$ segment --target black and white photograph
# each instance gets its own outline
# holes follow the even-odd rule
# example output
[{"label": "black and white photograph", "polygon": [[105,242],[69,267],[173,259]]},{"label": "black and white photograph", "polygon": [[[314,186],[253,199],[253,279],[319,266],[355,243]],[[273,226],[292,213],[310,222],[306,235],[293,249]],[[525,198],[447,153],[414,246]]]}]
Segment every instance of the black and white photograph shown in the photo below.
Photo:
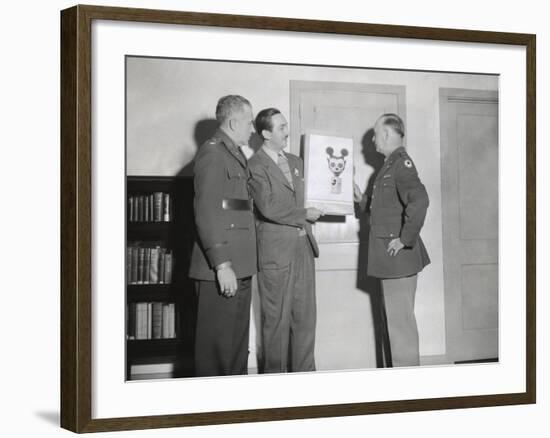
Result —
[{"label": "black and white photograph", "polygon": [[546,438],[550,408],[550,380],[543,375],[550,365],[547,307],[550,270],[546,266],[550,246],[549,171],[549,126],[550,27],[542,2],[395,0],[390,3],[343,0],[336,2],[188,0],[29,1],[4,3],[2,33],[2,208],[2,436],[53,438],[99,433],[97,437],[274,438],[378,437],[437,438]]},{"label": "black and white photograph", "polygon": [[61,13],[61,152],[61,424],[70,431],[85,432],[307,419],[530,404],[536,403],[535,257],[535,35],[528,34],[241,15],[86,6],[74,6]]},{"label": "black and white photograph", "polygon": [[125,61],[126,269],[125,361],[127,381],[402,368],[419,369],[499,362],[499,75],[489,73],[368,68],[336,65],[314,65],[126,55]]}]

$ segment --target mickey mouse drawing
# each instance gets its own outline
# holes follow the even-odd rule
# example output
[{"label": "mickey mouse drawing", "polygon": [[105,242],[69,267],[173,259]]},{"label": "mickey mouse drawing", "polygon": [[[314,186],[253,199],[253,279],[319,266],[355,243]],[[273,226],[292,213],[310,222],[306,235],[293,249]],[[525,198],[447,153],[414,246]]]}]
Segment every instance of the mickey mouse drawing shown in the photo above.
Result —
[{"label": "mickey mouse drawing", "polygon": [[340,152],[341,156],[334,156],[334,150],[331,146],[326,148],[328,166],[333,175],[330,180],[332,194],[342,194],[342,181],[340,176],[345,169],[346,164],[346,160],[345,158],[348,154],[348,149],[342,148]]}]

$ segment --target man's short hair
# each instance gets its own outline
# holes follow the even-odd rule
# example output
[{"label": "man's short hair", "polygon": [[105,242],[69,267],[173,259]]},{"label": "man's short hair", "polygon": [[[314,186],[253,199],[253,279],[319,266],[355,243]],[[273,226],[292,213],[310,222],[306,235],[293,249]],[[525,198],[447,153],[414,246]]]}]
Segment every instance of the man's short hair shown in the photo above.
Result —
[{"label": "man's short hair", "polygon": [[256,131],[261,137],[265,139],[263,136],[263,129],[271,132],[273,128],[272,117],[277,114],[282,113],[278,109],[274,108],[268,108],[260,111],[257,115],[255,121],[255,125]]},{"label": "man's short hair", "polygon": [[397,114],[391,113],[386,113],[380,117],[382,125],[392,127],[393,131],[400,135],[403,138],[405,134],[405,130],[403,121]]},{"label": "man's short hair", "polygon": [[216,118],[219,123],[222,124],[231,117],[234,113],[243,111],[246,106],[251,107],[250,102],[245,98],[239,95],[227,95],[219,99],[216,108]]}]

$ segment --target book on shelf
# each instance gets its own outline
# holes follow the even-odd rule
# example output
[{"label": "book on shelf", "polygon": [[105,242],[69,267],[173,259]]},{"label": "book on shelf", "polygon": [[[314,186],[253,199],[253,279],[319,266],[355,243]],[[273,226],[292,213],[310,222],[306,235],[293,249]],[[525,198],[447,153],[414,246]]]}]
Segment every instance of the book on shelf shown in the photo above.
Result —
[{"label": "book on shelf", "polygon": [[164,222],[169,222],[171,221],[170,208],[170,196],[168,193],[164,193],[163,196],[163,203],[162,207],[163,209],[163,213],[162,217]]},{"label": "book on shelf", "polygon": [[144,279],[143,283],[145,284],[149,284],[150,280],[150,275],[151,255],[151,248],[146,246],[145,250],[144,263]]},{"label": "book on shelf", "polygon": [[145,260],[145,248],[143,247],[139,247],[138,250],[139,255],[138,260],[139,265],[138,266],[138,284],[143,284],[144,280]]},{"label": "book on shelf", "polygon": [[150,213],[149,208],[150,210],[149,198],[148,196],[144,196],[144,220],[145,222],[149,222],[150,220]]},{"label": "book on shelf", "polygon": [[163,302],[152,302],[152,318],[151,320],[152,328],[151,330],[153,339],[158,339],[162,338],[162,326],[163,320],[162,322],[163,310]]},{"label": "book on shelf", "polygon": [[144,200],[143,195],[139,195],[141,196],[138,196],[138,220],[139,222],[143,222],[144,220],[144,211],[143,202]]},{"label": "book on shelf", "polygon": [[128,339],[136,339],[137,334],[136,331],[136,315],[137,303],[132,302],[128,304],[128,310],[126,315],[127,331],[127,335]]},{"label": "book on shelf", "polygon": [[151,254],[150,275],[150,281],[153,285],[154,284],[158,283],[158,275],[159,255],[159,251],[160,247],[156,246],[158,247],[151,248]]},{"label": "book on shelf", "polygon": [[164,274],[164,280],[165,284],[171,284],[172,280],[172,254],[171,252],[167,252],[165,253]]},{"label": "book on shelf", "polygon": [[[147,339],[147,302],[140,302],[135,304],[134,308],[136,313],[134,318],[135,324],[134,332],[135,334],[135,339]],[[133,318],[128,318],[131,320]]]},{"label": "book on shelf", "polygon": [[127,280],[127,284],[172,284],[174,257],[172,250],[162,246],[143,242],[133,242],[127,248],[127,258],[126,262]]},{"label": "book on shelf", "polygon": [[134,197],[132,196],[131,195],[128,199],[127,217],[129,218],[130,222],[133,222],[134,220]]},{"label": "book on shelf", "polygon": [[175,303],[171,302],[165,302],[154,301],[150,302],[128,303],[127,326],[127,339],[132,340],[161,339],[171,339],[176,338],[175,313]]},{"label": "book on shelf", "polygon": [[129,222],[171,222],[172,220],[171,194],[164,192],[154,192],[146,194],[136,194],[128,196],[128,207],[127,216]]},{"label": "book on shelf", "polygon": [[147,321],[146,325],[147,331],[147,339],[152,339],[152,328],[153,322],[152,302],[147,302]]},{"label": "book on shelf", "polygon": [[165,283],[164,278],[165,269],[166,253],[166,248],[161,247],[160,249],[159,247],[159,256],[158,277],[158,281],[161,285]]},{"label": "book on shelf", "polygon": [[133,246],[132,248],[131,246],[131,258],[130,265],[131,263],[130,270],[131,271],[130,282],[132,284],[137,284],[138,281],[139,249],[137,246]]}]

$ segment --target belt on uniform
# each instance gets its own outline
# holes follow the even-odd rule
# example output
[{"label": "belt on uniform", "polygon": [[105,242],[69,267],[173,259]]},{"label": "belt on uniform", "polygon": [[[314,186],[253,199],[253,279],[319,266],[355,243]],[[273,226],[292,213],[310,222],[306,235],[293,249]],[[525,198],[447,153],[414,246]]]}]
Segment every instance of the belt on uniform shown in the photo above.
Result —
[{"label": "belt on uniform", "polygon": [[222,199],[222,209],[227,210],[252,210],[252,201],[247,199],[229,199],[226,198]]}]

